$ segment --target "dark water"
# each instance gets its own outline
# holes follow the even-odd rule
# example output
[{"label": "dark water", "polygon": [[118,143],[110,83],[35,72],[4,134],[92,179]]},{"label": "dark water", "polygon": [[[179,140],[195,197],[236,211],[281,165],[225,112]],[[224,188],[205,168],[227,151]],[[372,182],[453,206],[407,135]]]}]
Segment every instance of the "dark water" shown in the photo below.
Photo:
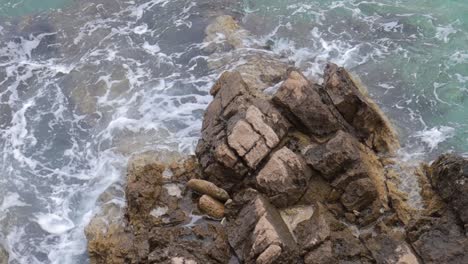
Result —
[{"label": "dark water", "polygon": [[0,121],[0,241],[10,252],[10,263],[87,263],[84,228],[96,210],[96,199],[109,185],[122,180],[127,159],[131,153],[148,149],[170,149],[191,154],[198,138],[204,109],[210,101],[209,89],[221,70],[207,67],[211,58],[203,50],[204,29],[211,17],[225,13],[241,18],[241,24],[253,34],[245,39],[248,45],[272,43],[274,52],[282,54],[285,60],[292,60],[312,78],[320,79],[323,66],[328,60],[343,65],[360,76],[370,93],[393,120],[400,133],[403,144],[402,156],[428,160],[445,151],[468,152],[468,1],[383,1],[281,1],[149,0],[25,1],[0,2]]}]

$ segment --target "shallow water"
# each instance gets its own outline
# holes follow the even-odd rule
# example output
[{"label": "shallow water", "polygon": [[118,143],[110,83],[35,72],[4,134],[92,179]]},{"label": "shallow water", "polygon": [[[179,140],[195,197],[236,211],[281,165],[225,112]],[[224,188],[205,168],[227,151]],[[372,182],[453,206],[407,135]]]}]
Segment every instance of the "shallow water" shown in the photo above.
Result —
[{"label": "shallow water", "polygon": [[[428,160],[445,151],[468,152],[468,6],[465,1],[357,1],[292,1],[140,0],[136,1],[104,0],[79,1],[31,1],[21,9],[0,3],[0,146],[2,150],[0,165],[0,240],[9,250],[12,263],[86,263],[84,228],[96,210],[96,198],[111,184],[122,181],[126,162],[131,153],[148,149],[168,149],[192,153],[198,138],[204,109],[210,101],[209,88],[222,69],[209,69],[207,61],[211,58],[202,50],[203,31],[210,17],[223,13],[243,14],[241,24],[254,34],[245,41],[251,44],[271,45],[273,51],[282,54],[285,60],[292,60],[312,78],[320,80],[324,62],[331,61],[343,65],[357,74],[371,94],[393,120],[400,133],[404,149],[401,156]],[[62,9],[47,11],[49,7]]]}]

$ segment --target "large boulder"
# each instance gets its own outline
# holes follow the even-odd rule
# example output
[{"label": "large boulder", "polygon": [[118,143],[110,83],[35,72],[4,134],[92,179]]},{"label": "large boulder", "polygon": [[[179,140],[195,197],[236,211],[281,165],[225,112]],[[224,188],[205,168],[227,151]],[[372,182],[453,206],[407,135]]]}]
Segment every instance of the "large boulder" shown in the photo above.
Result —
[{"label": "large boulder", "polygon": [[364,89],[352,77],[345,69],[334,64],[327,64],[324,75],[324,87],[326,92],[336,108],[344,118],[355,130],[357,136],[368,146],[378,152],[395,152],[399,147],[399,141],[397,135],[387,117],[384,115],[375,102],[365,95]]},{"label": "large boulder", "polygon": [[407,226],[407,238],[411,243],[413,247],[424,263],[430,264],[443,263],[468,263],[468,241],[464,229],[458,225],[455,215],[449,210],[441,212],[443,215],[439,217],[422,217],[414,221]]},{"label": "large boulder", "polygon": [[293,236],[281,216],[279,212],[266,198],[256,191],[252,189],[248,189],[237,194],[227,208],[227,231],[230,245],[235,250],[236,254],[243,263],[261,263],[265,264],[282,263],[295,263],[299,260],[296,252],[296,244]]},{"label": "large boulder", "polygon": [[258,166],[286,134],[289,127],[289,123],[278,110],[273,107],[267,100],[254,97],[238,72],[224,72],[212,89],[212,93],[215,97],[213,101],[207,108],[202,128],[202,137],[199,142],[196,151],[201,165],[208,179],[224,189],[230,189],[237,183],[241,182],[247,174],[256,170]]},{"label": "large boulder", "polygon": [[439,157],[437,160],[433,162],[429,169],[429,178],[431,183],[435,190],[446,203],[450,205],[466,228],[468,227],[468,159],[451,154],[447,154]]},{"label": "large boulder", "polygon": [[273,204],[279,207],[284,207],[296,203],[303,195],[308,185],[310,174],[303,158],[296,154],[286,147],[283,148],[275,152],[263,168],[256,177],[258,189],[265,193]]},{"label": "large boulder", "polygon": [[[330,198],[330,202],[339,201],[344,208],[350,218],[348,220],[363,225],[367,224],[377,219],[385,211],[389,210],[387,189],[384,174],[384,169],[374,152],[360,142],[350,134],[339,130],[334,137],[324,144],[318,145],[311,145],[305,153],[305,160],[326,179],[330,182],[331,186],[335,188],[334,193],[335,198]],[[358,215],[357,219],[350,214]]]},{"label": "large boulder", "polygon": [[287,74],[287,78],[273,97],[273,101],[282,108],[285,109],[289,119],[295,122],[296,126],[302,127],[310,133],[320,136],[325,136],[333,133],[343,127],[343,125],[335,114],[332,107],[324,103],[319,92],[320,87],[319,86],[308,81],[304,75],[297,70],[293,69],[290,69]]}]

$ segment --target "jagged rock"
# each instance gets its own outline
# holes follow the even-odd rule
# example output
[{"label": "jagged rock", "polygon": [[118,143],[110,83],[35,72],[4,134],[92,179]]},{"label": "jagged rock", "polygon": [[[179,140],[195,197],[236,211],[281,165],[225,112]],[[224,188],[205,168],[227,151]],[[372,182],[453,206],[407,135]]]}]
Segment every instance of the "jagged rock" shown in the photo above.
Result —
[{"label": "jagged rock", "polygon": [[[275,86],[285,79],[286,69],[290,66],[288,62],[284,62],[282,58],[279,56],[270,52],[260,52],[257,50],[243,50],[241,51],[235,51],[217,56],[212,55],[208,61],[208,66],[212,69],[220,70],[225,69],[234,70],[240,73],[243,79],[250,88],[253,94],[262,97],[269,96],[271,92],[275,90]],[[231,68],[235,65],[234,69]]]},{"label": "jagged rock", "polygon": [[159,162],[155,162],[155,157],[150,153],[144,153],[146,154],[134,156],[129,162],[127,172],[127,185],[125,190],[127,203],[127,210],[126,214],[130,224],[137,226],[143,225],[147,222],[151,212],[157,205],[162,189],[163,177],[162,175],[165,170],[165,166]]},{"label": "jagged rock", "polygon": [[437,160],[433,162],[429,169],[429,178],[431,183],[435,190],[446,203],[450,205],[467,229],[468,225],[468,159],[451,154],[450,154],[440,156]]},{"label": "jagged rock", "polygon": [[209,180],[221,187],[228,190],[237,183],[241,182],[247,173],[255,170],[262,161],[280,141],[286,134],[289,124],[279,111],[264,99],[254,97],[238,72],[225,72],[212,88],[212,92],[215,96],[213,102],[208,106],[202,128],[202,137],[198,144],[196,151],[202,167]]},{"label": "jagged rock", "polygon": [[395,152],[399,147],[399,143],[397,135],[389,121],[376,104],[369,98],[365,96],[360,88],[349,73],[345,69],[334,64],[328,64],[325,70],[324,77],[324,84],[325,90],[331,100],[340,113],[344,118],[355,130],[360,138],[371,148],[379,152]]},{"label": "jagged rock", "polygon": [[376,259],[377,263],[388,264],[398,263],[415,264],[419,263],[418,259],[414,253],[413,253],[411,248],[404,240],[396,239],[388,235],[378,235],[369,239],[366,244],[368,249],[372,252],[374,258]]},{"label": "jagged rock", "polygon": [[316,204],[313,209],[313,213],[312,216],[297,224],[296,228],[293,231],[296,241],[300,247],[303,252],[307,252],[317,247],[324,242],[329,239],[330,235],[330,228],[325,215],[326,209],[320,204]]},{"label": "jagged rock", "polygon": [[448,210],[443,212],[441,217],[422,217],[407,226],[407,236],[413,247],[423,262],[428,264],[445,263],[468,263],[468,240],[464,231],[463,228],[458,225],[455,215]]},{"label": "jagged rock", "polygon": [[332,249],[332,245],[331,241],[325,241],[324,243],[319,245],[318,248],[310,252],[305,256],[304,261],[305,264],[334,264],[338,262],[338,261],[333,255]]},{"label": "jagged rock", "polygon": [[326,143],[319,145],[313,145],[306,151],[305,156],[306,161],[316,170],[320,172],[323,176],[331,182],[331,186],[335,188],[328,198],[330,201],[339,200],[346,210],[351,213],[358,212],[359,214],[358,224],[364,225],[376,220],[384,211],[388,210],[388,197],[384,174],[384,169],[377,157],[371,150],[359,142],[350,134],[342,131],[338,131],[335,136]]},{"label": "jagged rock", "polygon": [[199,201],[199,205],[198,205],[201,211],[207,214],[207,215],[216,219],[220,219],[224,217],[224,205],[218,201],[207,195],[202,195]]},{"label": "jagged rock", "polygon": [[[200,216],[194,215],[197,211],[197,205],[191,196],[191,192],[184,193],[182,186],[193,177],[199,177],[197,163],[191,158],[176,157],[167,152],[146,152],[135,156],[129,161],[127,186],[126,190],[127,206],[124,218],[114,222],[106,223],[102,222],[112,220],[100,214],[93,218],[86,230],[86,234],[88,238],[88,247],[91,263],[158,263],[171,263],[175,260],[192,261],[199,263],[227,263],[232,256],[230,252],[226,234],[219,223],[209,223]],[[110,199],[113,195],[105,194],[102,199]]]},{"label": "jagged rock", "polygon": [[294,253],[296,246],[294,239],[288,228],[277,209],[272,205],[263,196],[253,189],[248,189],[236,195],[233,201],[227,208],[227,230],[229,242],[235,251],[238,257],[245,263],[255,263],[256,261],[260,263],[294,263],[297,257]]},{"label": "jagged rock", "polygon": [[230,199],[229,195],[225,190],[218,187],[214,184],[210,182],[204,180],[196,179],[192,179],[187,183],[187,187],[201,194],[205,194],[210,196],[222,202],[226,202],[229,198]]},{"label": "jagged rock", "polygon": [[373,202],[377,197],[377,193],[375,188],[371,180],[367,178],[363,178],[365,179],[360,179],[352,182],[346,186],[343,194],[341,197],[341,202],[345,207],[348,211],[352,212],[357,211],[361,211]]},{"label": "jagged rock", "polygon": [[340,131],[331,140],[324,144],[312,146],[306,152],[305,156],[307,163],[311,165],[316,170],[320,172],[322,176],[329,180],[333,180],[341,174],[352,168],[354,164],[358,163],[360,160],[360,151],[359,142],[350,135],[350,134]]},{"label": "jagged rock", "polygon": [[284,207],[296,203],[303,195],[308,184],[308,179],[311,175],[307,171],[307,167],[302,158],[286,147],[283,148],[275,152],[263,168],[256,177],[258,189],[265,193],[273,204],[279,207]]},{"label": "jagged rock", "polygon": [[318,90],[320,89],[319,86],[310,82],[297,70],[292,69],[288,71],[288,76],[287,78],[273,97],[273,101],[281,107],[285,109],[289,115],[289,119],[296,120],[296,125],[303,126],[312,134],[321,136],[328,135],[339,130],[342,126],[337,118],[333,113],[331,107],[323,102]]},{"label": "jagged rock", "polygon": [[[162,263],[166,263],[171,264],[175,261],[185,261],[187,264],[189,260],[193,263],[220,263],[218,264],[228,263],[231,256],[230,250],[226,235],[221,225],[217,224],[202,224],[192,228],[183,226],[163,227],[157,227],[150,230],[148,235],[149,239],[149,243],[153,248],[148,257],[147,263],[157,264]],[[185,262],[174,262],[177,263],[183,263]]]},{"label": "jagged rock", "polygon": [[140,255],[138,251],[134,246],[134,242],[135,236],[131,233],[126,231],[123,225],[116,224],[114,225],[110,225],[105,233],[97,233],[97,235],[91,239],[88,239],[88,252],[91,263],[102,264],[124,264],[126,259],[131,259],[137,264],[146,253],[144,249],[141,249]]}]

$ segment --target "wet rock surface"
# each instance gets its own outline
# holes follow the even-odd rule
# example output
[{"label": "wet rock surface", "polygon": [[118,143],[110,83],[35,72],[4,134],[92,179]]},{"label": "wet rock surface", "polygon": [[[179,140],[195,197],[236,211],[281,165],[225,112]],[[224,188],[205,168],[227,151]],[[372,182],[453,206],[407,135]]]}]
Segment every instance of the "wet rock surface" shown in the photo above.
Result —
[{"label": "wet rock surface", "polygon": [[[282,68],[281,80],[273,78],[270,84],[277,86],[273,94],[268,94],[262,84],[244,79],[246,75],[236,70],[223,72],[210,91],[213,98],[204,115],[201,137],[196,148],[196,157],[170,159],[171,155],[142,153],[129,162],[125,192],[127,207],[122,211],[104,206],[103,214],[98,214],[87,229],[88,248],[92,263],[331,263],[468,263],[466,178],[468,170],[467,159],[452,155],[444,155],[432,164],[406,170],[394,155],[399,146],[398,138],[390,122],[349,73],[343,68],[330,64],[325,68],[323,85],[310,81],[296,68]],[[237,39],[240,30],[233,19],[222,17],[207,32],[207,39],[216,37],[214,32],[223,31],[231,45],[229,49],[243,46]],[[399,187],[404,173],[416,178],[420,188],[416,192],[419,200],[416,204]],[[113,215],[121,221],[107,222],[100,220]]]}]

